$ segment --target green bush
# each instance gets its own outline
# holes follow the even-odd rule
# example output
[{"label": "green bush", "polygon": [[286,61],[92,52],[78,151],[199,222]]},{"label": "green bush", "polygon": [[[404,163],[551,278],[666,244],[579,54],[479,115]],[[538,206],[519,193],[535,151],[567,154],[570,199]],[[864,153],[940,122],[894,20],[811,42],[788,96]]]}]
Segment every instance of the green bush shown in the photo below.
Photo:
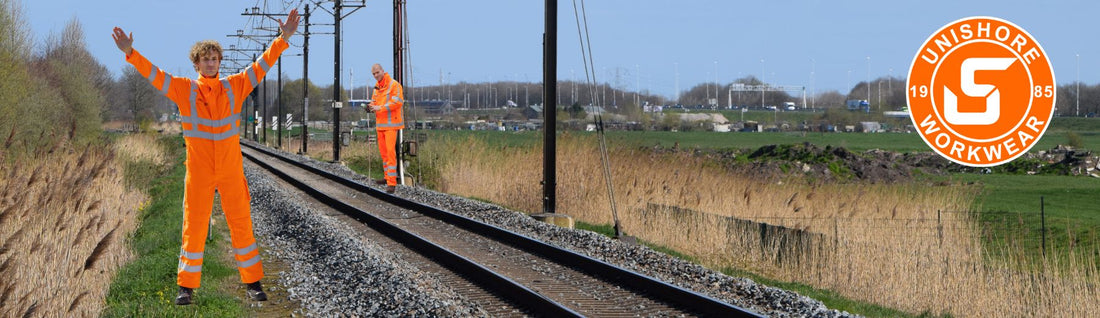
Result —
[{"label": "green bush", "polygon": [[1069,132],[1066,134],[1067,140],[1067,145],[1078,149],[1083,148],[1084,144],[1082,137],[1078,133],[1074,132]]}]

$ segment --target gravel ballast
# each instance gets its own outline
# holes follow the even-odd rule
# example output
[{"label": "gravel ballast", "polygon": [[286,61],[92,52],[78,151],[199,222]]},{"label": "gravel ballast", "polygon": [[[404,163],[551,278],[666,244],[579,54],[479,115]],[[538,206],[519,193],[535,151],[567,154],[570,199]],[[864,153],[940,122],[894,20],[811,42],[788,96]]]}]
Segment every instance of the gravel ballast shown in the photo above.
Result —
[{"label": "gravel ballast", "polygon": [[[485,313],[468,301],[407,265],[385,250],[354,235],[348,226],[302,207],[292,195],[274,185],[270,176],[246,165],[246,171],[253,198],[253,214],[257,234],[267,236],[264,240],[273,253],[287,262],[293,270],[281,282],[291,293],[291,298],[300,301],[306,314],[315,315],[335,312],[362,315],[435,316],[481,316]],[[793,292],[758,284],[749,279],[733,277],[641,246],[624,243],[590,231],[566,229],[537,221],[523,213],[508,210],[494,205],[419,188],[398,186],[397,195],[493,225],[676,285],[768,316],[779,317],[852,317],[849,313],[826,308],[821,302]],[[290,155],[294,158],[373,187],[378,186],[343,166]]]},{"label": "gravel ballast", "polygon": [[252,197],[254,230],[262,239],[263,247],[287,264],[288,269],[278,283],[286,288],[292,300],[300,302],[302,313],[309,316],[354,316],[483,317],[489,316],[471,302],[456,294],[433,278],[422,274],[373,242],[363,239],[349,226],[330,217],[319,214],[303,206],[295,194],[279,187],[269,175],[247,165],[245,169]]}]

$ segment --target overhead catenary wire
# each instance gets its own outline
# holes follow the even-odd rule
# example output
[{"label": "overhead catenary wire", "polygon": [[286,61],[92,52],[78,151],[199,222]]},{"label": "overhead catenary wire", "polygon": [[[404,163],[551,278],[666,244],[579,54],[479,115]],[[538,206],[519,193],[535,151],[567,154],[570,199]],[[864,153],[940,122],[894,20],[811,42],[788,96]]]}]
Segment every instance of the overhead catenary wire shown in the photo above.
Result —
[{"label": "overhead catenary wire", "polygon": [[[601,104],[595,87],[596,77],[591,45],[590,36],[588,30],[587,17],[584,8],[584,2],[581,0],[581,10],[578,14],[577,7],[577,1],[573,0],[574,11],[578,29],[578,37],[580,41],[582,60],[584,64],[585,78],[589,85],[590,93],[593,100],[593,108],[596,112],[592,119],[595,123],[599,148],[602,169],[608,193],[609,203],[612,213],[614,224],[615,237],[619,238],[623,237],[621,226],[617,212],[617,207],[614,192],[614,187],[611,173],[603,122]],[[582,30],[581,21],[582,17],[584,21]],[[553,110],[548,110],[544,108],[544,111],[555,111]]]},{"label": "overhead catenary wire", "polygon": [[[406,65],[408,70],[407,75],[409,79],[407,87],[414,89],[415,83],[413,79],[413,66],[411,50],[411,44],[409,40],[409,33],[407,19],[407,10],[402,10],[401,15],[402,24],[401,25],[403,36],[403,42],[402,46],[404,49],[402,53],[403,57],[402,59]],[[415,131],[415,124],[417,119],[416,114],[416,101],[414,98],[411,103],[411,114],[413,118],[413,128]],[[406,91],[405,97],[407,100],[409,95]]]},{"label": "overhead catenary wire", "polygon": [[[413,64],[412,60],[410,36],[408,26],[407,11],[402,7],[401,14],[401,32],[403,33],[402,40],[404,42],[402,45],[403,63],[407,65],[408,72],[407,72],[409,86],[413,86]],[[412,130],[417,130],[416,100],[414,99],[411,103],[411,112],[404,112],[402,114],[411,113],[413,125],[412,126]],[[421,180],[422,174],[422,165],[420,162],[420,156],[416,155],[417,171],[417,176],[416,178],[418,185]],[[419,144],[420,140],[416,137],[419,133],[413,135],[415,141]],[[409,95],[406,90],[404,98],[407,100]],[[419,151],[420,144],[417,145]]]}]

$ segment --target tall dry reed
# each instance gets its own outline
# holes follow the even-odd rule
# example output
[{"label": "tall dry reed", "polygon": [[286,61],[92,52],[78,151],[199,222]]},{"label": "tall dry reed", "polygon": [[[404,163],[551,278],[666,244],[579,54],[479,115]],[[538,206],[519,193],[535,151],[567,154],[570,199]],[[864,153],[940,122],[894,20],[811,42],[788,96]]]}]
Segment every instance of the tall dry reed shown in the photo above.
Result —
[{"label": "tall dry reed", "polygon": [[[617,149],[611,151],[610,159],[620,221],[627,234],[695,256],[707,266],[743,268],[772,277],[836,291],[848,297],[917,313],[928,312],[972,317],[1059,316],[1088,316],[1100,309],[1100,278],[1094,259],[1048,259],[1043,266],[1021,271],[1032,263],[1020,249],[989,255],[1009,255],[997,260],[984,255],[977,224],[966,211],[976,193],[974,188],[959,185],[935,186],[920,184],[811,184],[746,176],[687,154],[655,154],[643,149]],[[440,190],[464,196],[482,198],[527,212],[541,212],[541,148],[507,148],[472,139],[434,141],[425,145],[423,153],[438,154],[442,178]],[[607,224],[613,221],[595,140],[565,135],[558,140],[557,210],[589,223]],[[760,226],[745,223],[781,226],[807,233],[802,242],[761,238]]]},{"label": "tall dry reed", "polygon": [[[0,152],[0,243],[0,316],[12,317],[27,316],[96,316],[102,310],[110,282],[118,269],[132,257],[124,240],[135,230],[137,214],[147,198],[137,189],[125,189],[122,178],[122,167],[115,150],[110,147],[73,147],[63,141],[49,147],[35,150],[28,154]],[[128,137],[120,141],[120,152],[135,151],[128,156],[154,158],[159,156],[145,150],[158,147],[147,139],[138,140]]]}]

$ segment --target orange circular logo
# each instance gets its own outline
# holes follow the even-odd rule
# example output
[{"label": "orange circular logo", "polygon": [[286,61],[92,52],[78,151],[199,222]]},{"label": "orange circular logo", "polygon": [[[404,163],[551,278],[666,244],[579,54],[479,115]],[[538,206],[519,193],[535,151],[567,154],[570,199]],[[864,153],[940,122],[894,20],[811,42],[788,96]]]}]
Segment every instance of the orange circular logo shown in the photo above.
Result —
[{"label": "orange circular logo", "polygon": [[907,101],[914,126],[924,141],[940,155],[959,164],[976,167],[996,166],[1010,161],[1022,155],[1035,145],[1049,125],[1056,99],[1056,89],[1053,69],[1045,52],[1036,40],[1022,28],[1008,21],[992,17],[968,17],[948,24],[931,35],[922,45],[914,57],[907,79]]}]

